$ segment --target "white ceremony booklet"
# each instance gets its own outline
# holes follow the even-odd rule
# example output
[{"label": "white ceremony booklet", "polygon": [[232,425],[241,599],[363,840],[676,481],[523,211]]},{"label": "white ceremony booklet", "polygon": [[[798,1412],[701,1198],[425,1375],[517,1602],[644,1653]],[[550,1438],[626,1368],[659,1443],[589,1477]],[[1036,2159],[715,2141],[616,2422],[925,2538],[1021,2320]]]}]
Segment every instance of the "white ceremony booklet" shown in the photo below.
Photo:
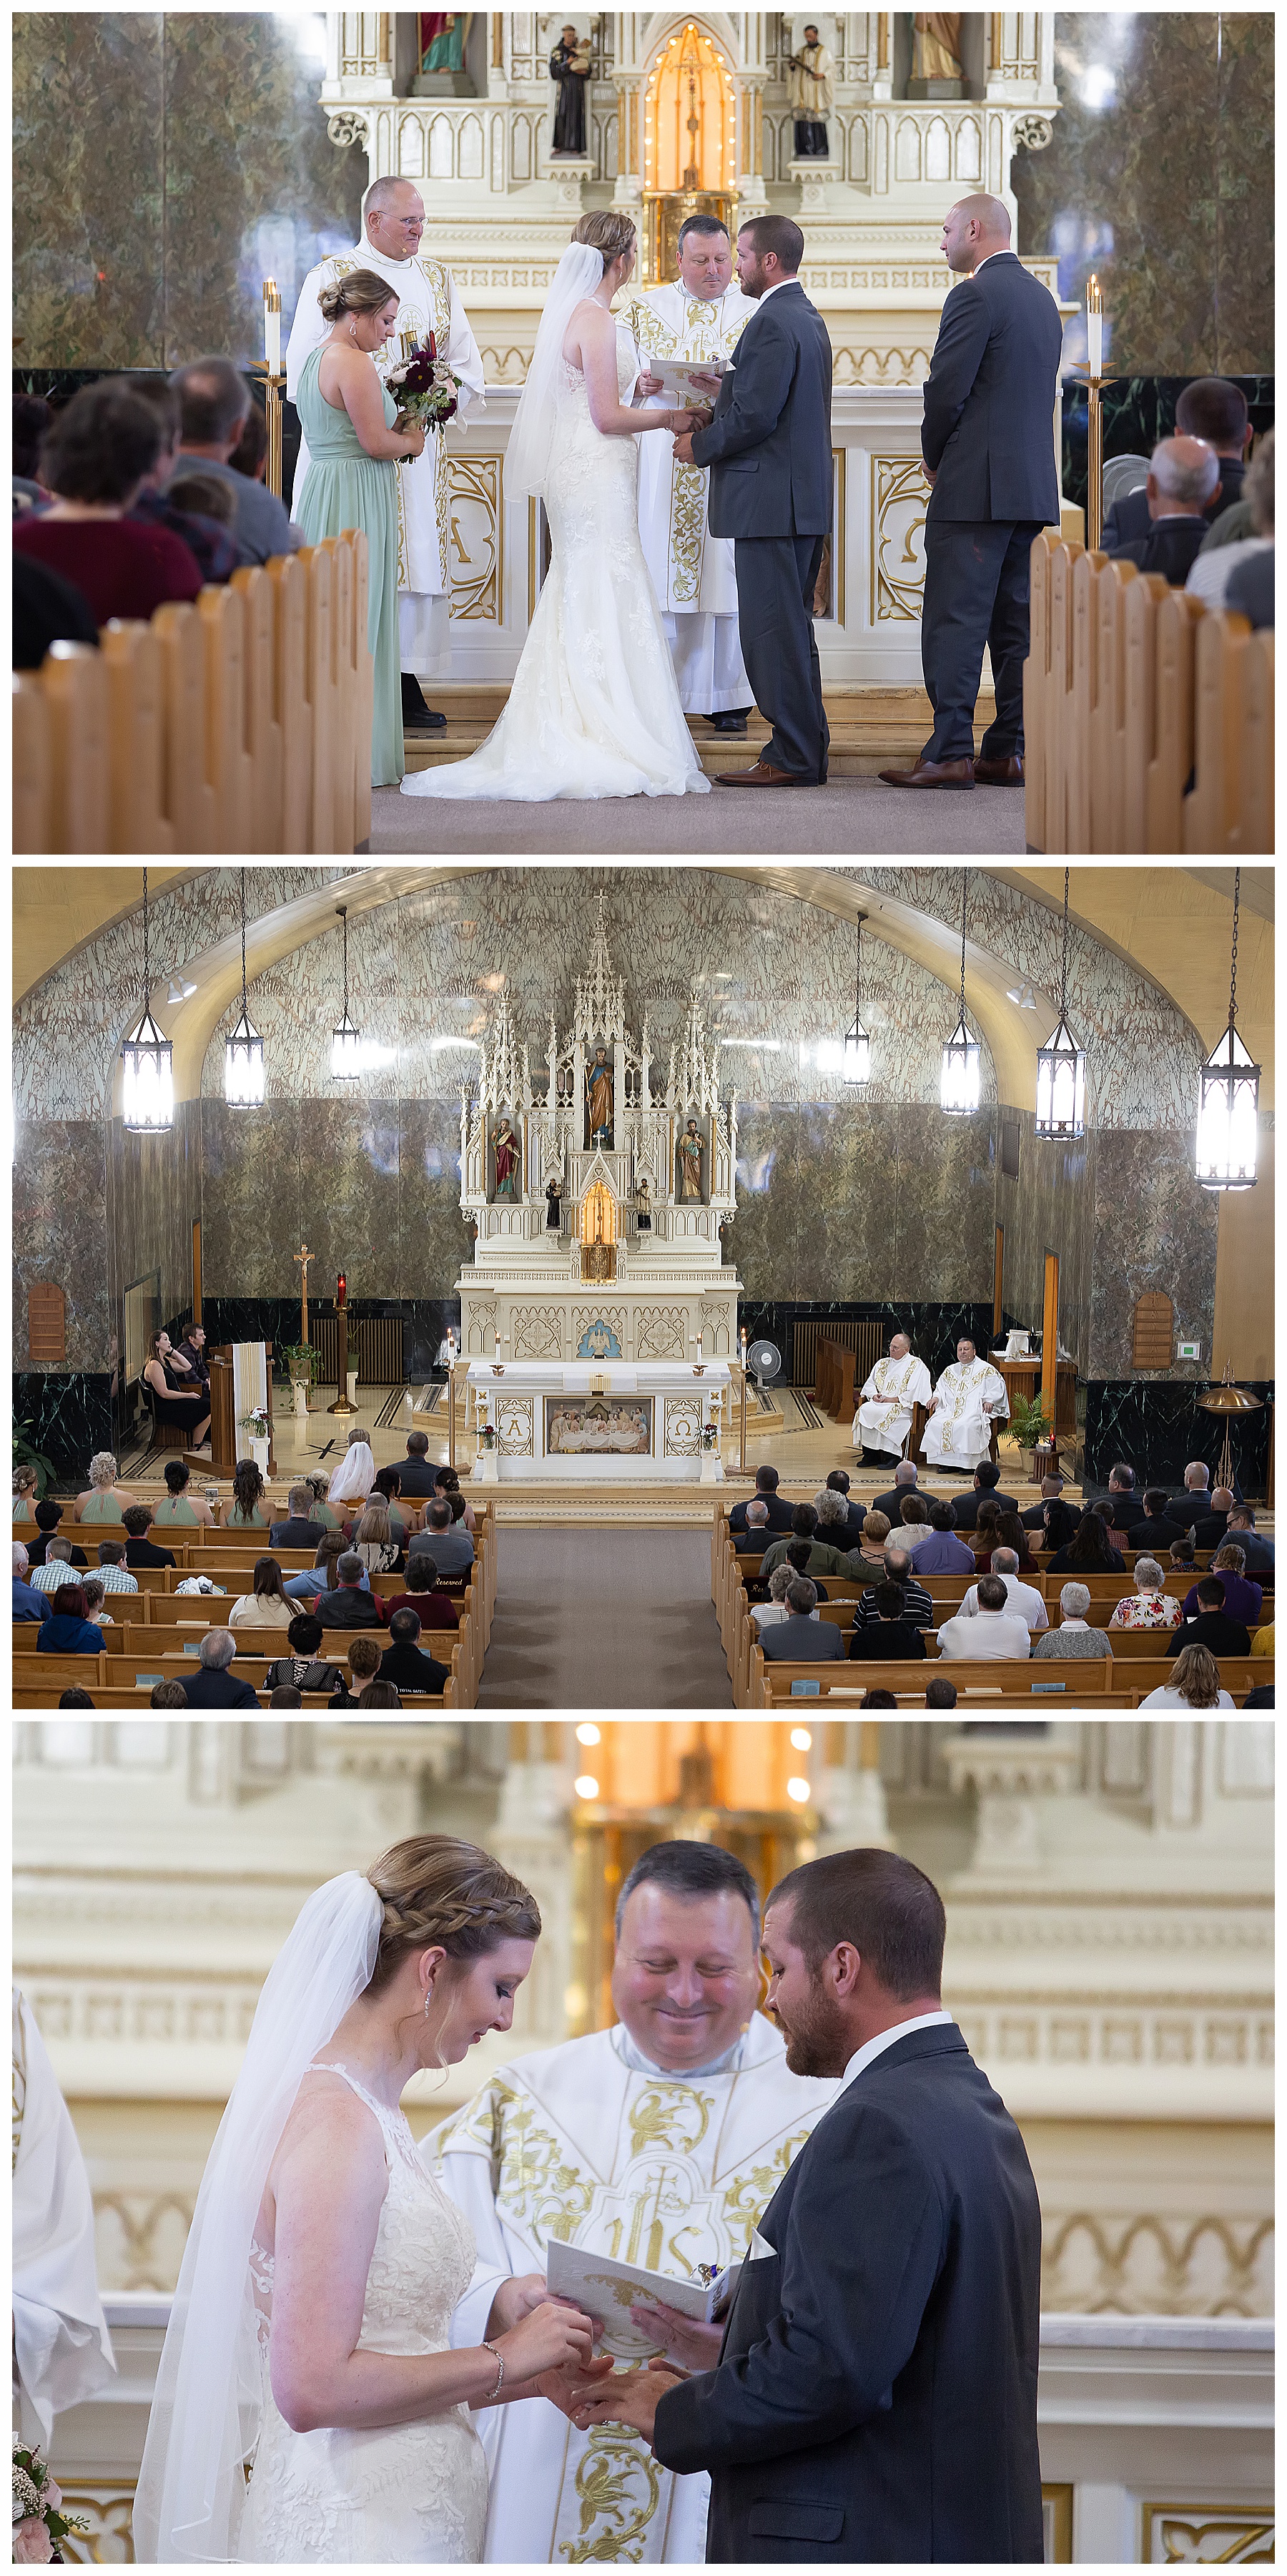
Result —
[{"label": "white ceremony booklet", "polygon": [[713,2322],[728,2304],[741,2269],[740,2263],[731,2264],[707,2286],[698,2281],[680,2280],[552,2239],[546,2246],[546,2276],[548,2289],[559,2297],[571,2299],[598,2323],[613,2350],[636,2352],[653,2351],[658,2347],[631,2322],[630,2308],[637,2301],[661,2303],[691,2318]]},{"label": "white ceremony booklet", "polygon": [[686,361],[652,358],[645,354],[644,363],[647,372],[661,379],[666,393],[676,405],[690,403],[709,404],[712,399],[709,393],[703,393],[692,380],[697,376],[718,377],[728,371],[728,362],[722,358]]}]

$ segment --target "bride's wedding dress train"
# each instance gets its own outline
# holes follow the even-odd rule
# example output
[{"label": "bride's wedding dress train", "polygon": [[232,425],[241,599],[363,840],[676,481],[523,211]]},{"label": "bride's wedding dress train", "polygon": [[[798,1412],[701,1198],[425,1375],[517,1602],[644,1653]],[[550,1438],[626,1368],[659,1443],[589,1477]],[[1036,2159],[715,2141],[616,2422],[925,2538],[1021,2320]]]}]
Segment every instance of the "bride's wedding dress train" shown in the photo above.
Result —
[{"label": "bride's wedding dress train", "polygon": [[[460,2404],[417,2423],[360,2430],[332,2428],[297,2434],[285,2423],[272,2397],[268,2366],[273,2260],[256,2244],[252,2260],[257,2285],[263,2382],[261,2427],[239,2538],[238,2558],[258,2563],[471,2563],[481,2559],[487,2512],[487,2461],[466,2407]],[[341,2077],[379,2121],[390,2178],[368,2275],[359,2348],[391,2354],[429,2354],[449,2349],[451,2315],[474,2274],[473,2231],[420,2162],[406,2117],[383,2106],[340,2064],[317,2069]]]},{"label": "bride's wedding dress train", "polygon": [[[546,503],[552,539],[552,562],[535,611],[506,707],[488,739],[467,759],[407,775],[401,793],[421,797],[530,801],[671,795],[709,790],[682,709],[659,610],[640,543],[637,508],[637,443],[632,436],[601,434],[591,418],[584,375],[557,359],[554,428]],[[618,333],[618,381],[624,404],[638,369],[631,341]]]}]

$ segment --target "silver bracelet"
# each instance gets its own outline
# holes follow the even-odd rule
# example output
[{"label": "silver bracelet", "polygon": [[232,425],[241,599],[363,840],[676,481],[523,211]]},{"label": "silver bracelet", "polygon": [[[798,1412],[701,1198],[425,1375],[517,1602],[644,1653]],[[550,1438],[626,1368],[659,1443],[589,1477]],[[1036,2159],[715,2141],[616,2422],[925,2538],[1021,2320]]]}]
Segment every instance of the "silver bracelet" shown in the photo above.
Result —
[{"label": "silver bracelet", "polygon": [[491,2342],[484,2338],[481,2347],[491,2353],[497,2362],[498,2372],[497,2379],[487,2402],[494,2402],[498,2399],[503,2386],[505,2371],[504,2357]]}]

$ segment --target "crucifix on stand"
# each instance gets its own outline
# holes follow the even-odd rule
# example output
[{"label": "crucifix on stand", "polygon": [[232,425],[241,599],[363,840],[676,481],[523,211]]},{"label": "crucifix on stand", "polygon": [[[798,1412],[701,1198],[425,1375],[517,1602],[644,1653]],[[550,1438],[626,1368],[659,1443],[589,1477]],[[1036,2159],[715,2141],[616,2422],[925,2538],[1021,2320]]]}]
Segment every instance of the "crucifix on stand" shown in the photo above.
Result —
[{"label": "crucifix on stand", "polygon": [[301,1345],[307,1346],[309,1339],[309,1326],[307,1292],[307,1266],[314,1257],[307,1246],[306,1241],[302,1241],[300,1252],[293,1256],[293,1261],[301,1266]]}]

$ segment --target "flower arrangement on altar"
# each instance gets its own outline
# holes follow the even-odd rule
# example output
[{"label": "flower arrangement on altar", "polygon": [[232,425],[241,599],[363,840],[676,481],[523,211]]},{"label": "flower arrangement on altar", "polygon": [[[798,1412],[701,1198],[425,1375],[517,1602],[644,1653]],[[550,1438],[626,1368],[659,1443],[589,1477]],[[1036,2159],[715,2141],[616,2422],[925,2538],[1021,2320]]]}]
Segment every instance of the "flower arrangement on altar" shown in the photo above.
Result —
[{"label": "flower arrangement on altar", "polygon": [[241,1419],[241,1427],[247,1431],[252,1439],[267,1439],[270,1435],[270,1424],[266,1409],[259,1407],[253,1407]]},{"label": "flower arrangement on altar", "polygon": [[431,330],[427,342],[417,345],[403,362],[389,372],[385,380],[401,406],[394,427],[401,431],[412,427],[442,431],[456,414],[461,380],[437,353],[436,337]]},{"label": "flower arrangement on altar", "polygon": [[61,2555],[56,2545],[73,2533],[89,2531],[86,2517],[62,2513],[62,2494],[37,2446],[27,2446],[15,2435],[12,2447],[12,2551],[14,2563],[48,2564]]}]

